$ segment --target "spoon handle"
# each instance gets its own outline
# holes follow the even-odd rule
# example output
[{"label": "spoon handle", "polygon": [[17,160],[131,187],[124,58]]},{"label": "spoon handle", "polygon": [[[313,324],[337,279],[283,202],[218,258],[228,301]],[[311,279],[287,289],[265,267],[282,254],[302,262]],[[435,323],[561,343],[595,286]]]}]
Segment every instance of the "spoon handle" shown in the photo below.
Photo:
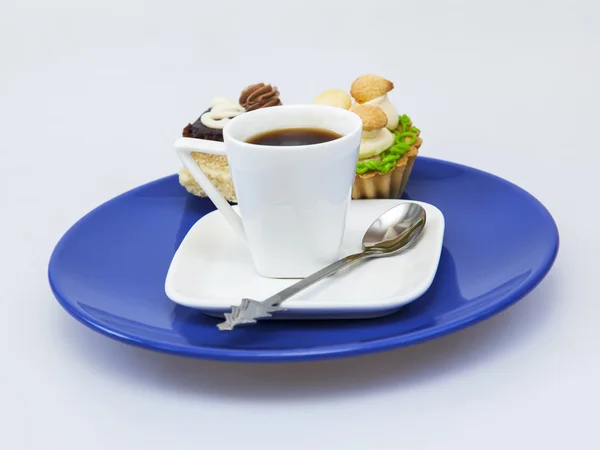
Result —
[{"label": "spoon handle", "polygon": [[370,252],[361,252],[361,253],[350,255],[333,263],[303,279],[274,295],[260,302],[268,306],[277,306],[284,301],[326,277],[353,263],[370,256]]}]

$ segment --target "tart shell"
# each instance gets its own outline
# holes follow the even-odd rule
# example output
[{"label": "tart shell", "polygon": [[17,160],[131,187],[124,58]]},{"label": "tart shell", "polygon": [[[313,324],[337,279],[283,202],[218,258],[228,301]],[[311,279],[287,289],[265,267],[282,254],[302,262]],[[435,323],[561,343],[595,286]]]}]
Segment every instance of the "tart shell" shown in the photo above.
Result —
[{"label": "tart shell", "polygon": [[363,174],[356,174],[352,191],[352,199],[395,199],[400,198],[403,193],[409,178],[420,147],[422,143],[422,139],[417,135],[417,139],[409,151],[404,154],[397,162],[396,166],[391,170],[384,174],[377,171],[370,171]]}]

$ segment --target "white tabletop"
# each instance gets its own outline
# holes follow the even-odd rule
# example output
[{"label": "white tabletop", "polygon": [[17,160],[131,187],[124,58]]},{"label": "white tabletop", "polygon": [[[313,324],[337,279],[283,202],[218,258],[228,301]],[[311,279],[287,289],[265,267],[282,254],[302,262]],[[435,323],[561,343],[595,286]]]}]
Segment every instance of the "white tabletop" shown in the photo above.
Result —
[{"label": "white tabletop", "polygon": [[[258,448],[313,449],[502,449],[599,448],[596,405],[600,398],[600,323],[594,259],[600,250],[598,223],[600,72],[600,4],[596,1],[477,1],[306,0],[293,2],[271,0],[194,2],[92,1],[32,1],[0,3],[0,192],[1,198],[0,269],[3,291],[0,318],[0,448],[57,450]],[[278,85],[284,103],[309,102],[318,92],[331,87],[347,88],[354,78],[369,71],[394,80],[393,100],[400,110],[409,113],[426,137],[421,154],[467,164],[509,179],[538,197],[555,216],[561,235],[561,250],[552,272],[533,293],[501,314],[461,332],[418,346],[362,357],[314,363],[262,365],[189,360],[130,347],[97,334],[72,319],[55,301],[45,277],[49,255],[62,233],[82,215],[118,193],[180,169],[171,144],[186,123],[199,115],[214,96],[236,97],[245,85],[262,81]]]}]

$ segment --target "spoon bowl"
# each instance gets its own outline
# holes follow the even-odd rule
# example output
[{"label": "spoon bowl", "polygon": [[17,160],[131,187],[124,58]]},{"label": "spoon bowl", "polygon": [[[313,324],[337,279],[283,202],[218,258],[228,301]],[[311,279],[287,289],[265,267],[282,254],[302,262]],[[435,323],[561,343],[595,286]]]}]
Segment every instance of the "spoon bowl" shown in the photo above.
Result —
[{"label": "spoon bowl", "polygon": [[363,238],[362,245],[364,251],[376,253],[379,256],[386,256],[403,250],[414,243],[419,236],[426,223],[426,213],[424,208],[418,204],[414,203],[403,203],[385,212],[373,222],[367,230]]}]

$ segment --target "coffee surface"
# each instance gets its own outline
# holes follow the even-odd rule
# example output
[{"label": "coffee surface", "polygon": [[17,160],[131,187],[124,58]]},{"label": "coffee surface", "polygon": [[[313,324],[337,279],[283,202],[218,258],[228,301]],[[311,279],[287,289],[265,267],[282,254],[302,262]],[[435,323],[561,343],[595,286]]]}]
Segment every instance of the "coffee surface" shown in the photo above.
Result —
[{"label": "coffee surface", "polygon": [[245,141],[252,144],[275,146],[292,146],[318,144],[334,140],[343,136],[330,130],[316,128],[288,128],[272,130],[254,135]]}]

